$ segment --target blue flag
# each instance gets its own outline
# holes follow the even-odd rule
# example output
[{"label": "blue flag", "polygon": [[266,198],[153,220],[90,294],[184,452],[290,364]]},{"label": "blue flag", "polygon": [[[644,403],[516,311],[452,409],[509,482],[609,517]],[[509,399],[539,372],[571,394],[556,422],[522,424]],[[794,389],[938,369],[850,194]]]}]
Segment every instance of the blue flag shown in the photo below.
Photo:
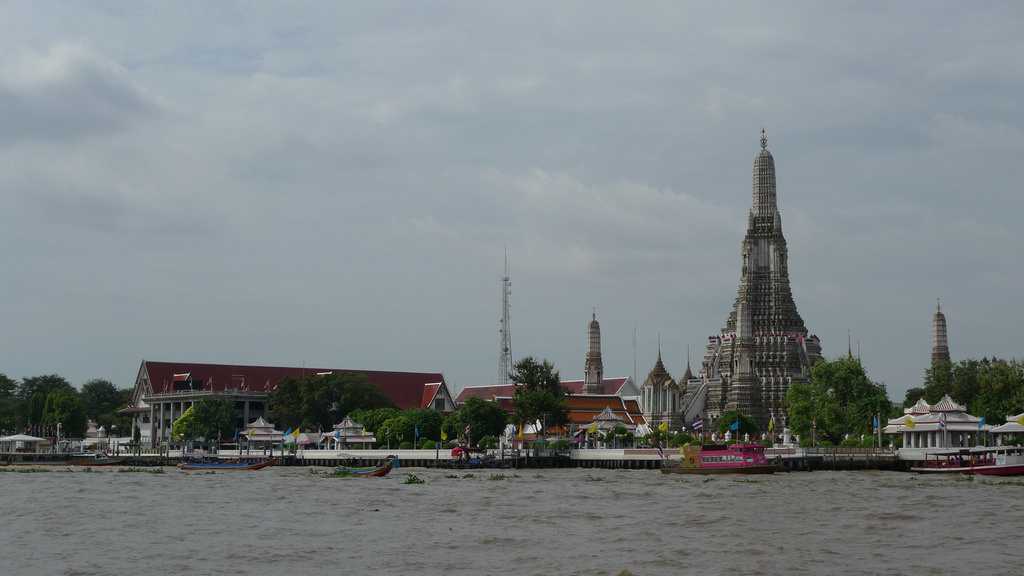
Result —
[{"label": "blue flag", "polygon": [[417,423],[414,427],[414,433],[416,441],[418,442],[418,439],[420,435],[420,431]]},{"label": "blue flag", "polygon": [[978,424],[979,431],[980,430],[982,430],[985,425],[985,419],[984,417],[980,417]]},{"label": "blue flag", "polygon": [[292,432],[293,430],[290,426],[289,428],[285,433],[284,431],[283,436],[289,436]]},{"label": "blue flag", "polygon": [[738,432],[740,428],[740,420],[738,419],[731,424],[730,424],[729,428],[731,431]]},{"label": "blue flag", "polygon": [[873,417],[873,429],[875,429],[879,428],[879,420],[877,415],[876,415],[874,416]]}]

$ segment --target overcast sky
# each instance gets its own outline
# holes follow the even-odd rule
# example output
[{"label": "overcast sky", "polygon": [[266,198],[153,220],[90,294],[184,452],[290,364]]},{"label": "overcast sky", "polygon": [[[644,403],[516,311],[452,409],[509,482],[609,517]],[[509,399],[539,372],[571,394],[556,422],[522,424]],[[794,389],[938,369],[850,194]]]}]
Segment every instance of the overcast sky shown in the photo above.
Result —
[{"label": "overcast sky", "polygon": [[930,321],[938,296],[947,312],[952,357],[1020,356],[1024,155],[1024,10],[1017,3],[729,3],[723,8],[682,4],[518,3],[269,3],[23,2],[0,7],[0,371],[17,378],[56,371],[77,383],[99,376],[130,387],[141,359],[443,371],[454,389],[496,379],[502,255],[507,246],[511,259],[513,352],[551,358],[565,377],[582,377],[587,322],[595,305],[602,325],[606,375],[633,375],[633,326],[637,326],[640,379],[654,364],[659,332],[667,366],[675,376],[684,368],[688,344],[697,363],[707,337],[720,331],[735,297],[754,157],[761,128],[766,128],[778,171],[778,193],[797,308],[829,357],[845,354],[849,329],[872,378],[887,383],[893,398],[920,382],[930,354]]}]

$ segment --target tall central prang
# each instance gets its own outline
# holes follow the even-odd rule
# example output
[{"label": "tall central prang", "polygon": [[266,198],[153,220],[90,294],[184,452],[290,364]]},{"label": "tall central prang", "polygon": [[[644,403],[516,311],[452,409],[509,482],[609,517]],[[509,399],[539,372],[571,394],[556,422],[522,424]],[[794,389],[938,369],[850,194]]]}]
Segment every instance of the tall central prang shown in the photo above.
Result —
[{"label": "tall central prang", "polygon": [[775,161],[767,146],[767,137],[762,129],[761,149],[754,160],[752,206],[748,215],[748,228],[741,246],[741,275],[736,300],[720,335],[710,337],[702,366],[702,376],[707,385],[705,416],[714,423],[724,411],[737,410],[751,416],[765,429],[772,418],[778,426],[784,424],[786,393],[791,382],[809,379],[811,366],[821,357],[820,340],[808,332],[794,302],[789,281],[787,244],[783,235],[781,217],[777,205]]}]

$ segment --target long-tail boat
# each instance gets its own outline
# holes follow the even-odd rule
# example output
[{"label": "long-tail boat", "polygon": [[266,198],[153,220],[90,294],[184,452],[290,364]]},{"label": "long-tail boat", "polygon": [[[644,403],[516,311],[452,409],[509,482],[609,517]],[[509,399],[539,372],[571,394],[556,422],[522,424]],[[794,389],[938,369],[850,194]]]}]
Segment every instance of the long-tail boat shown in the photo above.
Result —
[{"label": "long-tail boat", "polygon": [[78,454],[73,454],[71,458],[67,463],[68,465],[93,467],[98,466],[113,466],[122,464],[127,461],[127,457],[110,456],[103,453],[80,453]]},{"label": "long-tail boat", "polygon": [[272,466],[276,464],[276,459],[272,458],[265,458],[256,460],[211,460],[189,461],[179,463],[178,468],[182,470],[191,471],[251,471],[258,470]]},{"label": "long-tail boat", "polygon": [[390,473],[393,467],[394,461],[394,457],[388,457],[383,463],[376,466],[359,467],[347,466],[339,466],[335,468],[335,474],[342,476],[367,477],[383,477]]}]

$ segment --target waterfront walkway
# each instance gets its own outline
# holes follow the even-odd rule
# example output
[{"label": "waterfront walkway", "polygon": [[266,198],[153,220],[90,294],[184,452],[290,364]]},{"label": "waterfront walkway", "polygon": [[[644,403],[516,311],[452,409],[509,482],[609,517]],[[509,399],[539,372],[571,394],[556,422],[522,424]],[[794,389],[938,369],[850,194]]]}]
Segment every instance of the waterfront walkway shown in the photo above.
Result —
[{"label": "waterfront walkway", "polygon": [[[681,457],[678,449],[670,449],[663,452],[648,448],[623,448],[619,449],[590,449],[572,450],[560,453],[527,453],[519,451],[492,451],[481,465],[492,467],[525,468],[573,467],[629,469],[660,469],[665,462],[678,461]],[[887,449],[857,448],[771,448],[766,450],[767,458],[777,461],[787,470],[902,469],[912,462],[924,458],[921,450],[895,452]],[[452,457],[449,450],[300,450],[283,454],[283,464],[295,466],[373,465],[389,456],[397,456],[402,466],[411,467],[455,468],[470,466],[467,462]],[[174,465],[181,461],[183,455],[181,450],[160,451],[152,450],[119,455],[126,458],[125,465]],[[60,464],[70,459],[70,455],[53,453],[0,453],[0,460],[7,462]],[[222,450],[215,455],[222,458],[266,456],[270,454],[259,451]],[[282,458],[280,451],[274,451],[273,456]]]}]

